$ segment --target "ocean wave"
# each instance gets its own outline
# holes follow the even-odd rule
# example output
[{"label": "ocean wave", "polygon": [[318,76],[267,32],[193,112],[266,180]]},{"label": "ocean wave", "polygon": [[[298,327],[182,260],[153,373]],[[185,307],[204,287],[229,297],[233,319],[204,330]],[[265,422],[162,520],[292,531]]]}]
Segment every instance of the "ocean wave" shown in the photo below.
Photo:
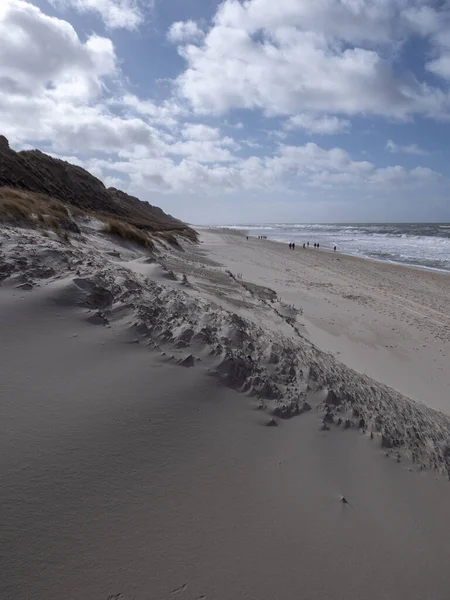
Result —
[{"label": "ocean wave", "polygon": [[257,231],[264,231],[269,239],[285,243],[294,242],[300,246],[308,241],[311,245],[315,242],[319,242],[321,247],[330,249],[336,246],[340,252],[382,260],[412,265],[427,268],[450,271],[450,224],[364,224],[360,223],[348,224],[305,224],[271,223],[266,225],[252,224],[244,226],[233,225],[232,228],[247,230],[250,235],[257,235]]}]

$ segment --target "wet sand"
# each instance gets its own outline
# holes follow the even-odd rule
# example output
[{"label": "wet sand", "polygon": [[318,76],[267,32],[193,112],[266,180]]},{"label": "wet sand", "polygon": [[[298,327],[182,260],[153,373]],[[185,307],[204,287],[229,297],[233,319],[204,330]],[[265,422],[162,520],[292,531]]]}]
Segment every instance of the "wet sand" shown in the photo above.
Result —
[{"label": "wet sand", "polygon": [[[266,415],[255,409],[255,400],[219,384],[207,371],[207,365],[188,369],[170,364],[167,358],[140,344],[134,344],[118,330],[88,325],[84,309],[56,306],[51,288],[28,293],[2,288],[0,292],[1,379],[0,464],[1,481],[0,588],[1,600],[88,600],[209,599],[377,599],[396,598],[445,600],[450,588],[450,523],[448,517],[450,485],[432,472],[409,472],[407,463],[395,464],[368,436],[354,431],[320,431],[322,415],[314,411],[269,429]],[[351,503],[342,504],[341,494]]]}]

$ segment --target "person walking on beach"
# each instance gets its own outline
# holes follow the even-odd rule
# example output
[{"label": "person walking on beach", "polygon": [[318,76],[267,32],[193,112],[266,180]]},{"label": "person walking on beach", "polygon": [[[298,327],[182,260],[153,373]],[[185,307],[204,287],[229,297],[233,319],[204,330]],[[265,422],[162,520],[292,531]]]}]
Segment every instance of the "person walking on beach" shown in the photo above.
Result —
[{"label": "person walking on beach", "polygon": [[289,249],[291,249],[291,243],[289,243]]},{"label": "person walking on beach", "polygon": [[320,246],[319,242],[318,244],[317,242],[317,248],[321,247]]},{"label": "person walking on beach", "polygon": [[314,248],[316,248],[316,243],[314,243]]},{"label": "person walking on beach", "polygon": [[336,252],[337,248],[338,247],[334,246],[334,252]]},{"label": "person walking on beach", "polygon": [[309,240],[307,243],[307,247],[309,247],[310,243],[309,245]]},{"label": "person walking on beach", "polygon": [[295,250],[295,243],[292,244],[292,249]]}]

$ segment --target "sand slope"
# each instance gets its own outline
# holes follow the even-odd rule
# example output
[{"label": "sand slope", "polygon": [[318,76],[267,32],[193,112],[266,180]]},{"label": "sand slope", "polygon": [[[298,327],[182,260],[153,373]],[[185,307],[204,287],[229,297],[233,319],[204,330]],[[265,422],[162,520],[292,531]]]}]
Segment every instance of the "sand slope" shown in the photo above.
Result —
[{"label": "sand slope", "polygon": [[[230,273],[212,259],[213,249],[186,247],[186,252],[163,251],[156,257],[144,256],[131,247],[116,246],[96,232],[86,232],[69,246],[27,231],[4,230],[0,268],[4,277],[0,290],[1,382],[0,460],[2,525],[0,529],[1,599],[140,599],[322,598],[444,598],[450,586],[449,484],[433,470],[420,470],[421,465],[430,463],[446,473],[445,450],[450,431],[448,418],[357,374],[314,347],[306,337],[301,315],[268,290]],[[266,427],[273,411],[302,409],[306,400],[312,409],[290,419],[275,417],[279,427]],[[345,432],[336,422],[339,415],[352,425]],[[382,435],[399,446],[382,449]],[[323,431],[323,418],[328,414],[336,421]],[[367,419],[366,433],[358,426],[362,415]]]},{"label": "sand slope", "polygon": [[340,361],[410,397],[450,413],[450,371],[448,367],[450,352],[450,275],[362,259],[321,250],[297,248],[293,253],[286,245],[252,238],[247,242],[245,236],[231,231],[213,231],[201,230],[204,247],[210,256],[234,272],[241,272],[245,279],[266,285],[275,290],[284,301],[304,310],[302,319],[311,340],[319,347],[334,354]]}]

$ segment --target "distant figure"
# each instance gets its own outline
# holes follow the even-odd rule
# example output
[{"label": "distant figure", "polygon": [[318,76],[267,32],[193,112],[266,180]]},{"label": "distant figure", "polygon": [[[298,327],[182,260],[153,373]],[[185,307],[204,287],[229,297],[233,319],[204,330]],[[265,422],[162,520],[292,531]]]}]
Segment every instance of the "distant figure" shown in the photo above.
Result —
[{"label": "distant figure", "polygon": [[321,247],[320,246],[319,242],[318,244],[317,242],[317,248]]},{"label": "distant figure", "polygon": [[303,244],[303,249],[307,248],[306,247],[306,245],[304,242]]},{"label": "distant figure", "polygon": [[292,244],[292,249],[295,250],[295,243]]},{"label": "distant figure", "polygon": [[292,245],[293,244],[289,243],[289,249],[291,249]]},{"label": "distant figure", "polygon": [[248,235],[247,238],[247,242],[249,238],[249,237]]},{"label": "distant figure", "polygon": [[307,243],[307,247],[309,247],[310,243],[309,245],[309,240]]},{"label": "distant figure", "polygon": [[336,252],[337,248],[338,247],[334,246],[334,252]]},{"label": "distant figure", "polygon": [[314,248],[316,248],[316,243],[314,243]]}]

